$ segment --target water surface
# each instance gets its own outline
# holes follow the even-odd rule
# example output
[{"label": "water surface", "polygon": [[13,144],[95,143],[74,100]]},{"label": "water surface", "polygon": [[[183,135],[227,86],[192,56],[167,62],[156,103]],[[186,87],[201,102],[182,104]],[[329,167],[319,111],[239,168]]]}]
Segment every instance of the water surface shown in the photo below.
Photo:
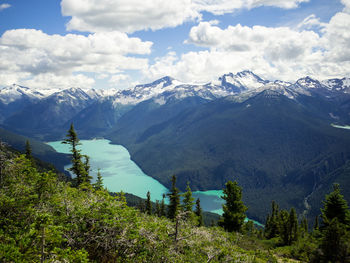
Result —
[{"label": "water surface", "polygon": [[[121,191],[133,194],[142,198],[146,198],[147,191],[150,191],[152,201],[161,200],[163,195],[164,194],[168,193],[168,189],[158,181],[147,175],[130,159],[130,155],[127,149],[120,145],[110,144],[110,141],[105,139],[95,139],[91,140],[80,140],[81,145],[78,147],[82,152],[82,154],[88,155],[90,158],[91,169],[90,174],[93,178],[93,182],[96,180],[97,172],[100,169],[104,185],[110,192],[119,192]],[[197,191],[193,192],[193,198],[200,198],[202,210],[222,214],[222,205],[224,201],[221,197],[223,193],[222,190],[210,190],[206,191]],[[55,141],[46,143],[54,148],[57,152],[66,153],[70,153],[70,146],[66,144],[62,144],[61,141]],[[70,167],[67,163],[66,169]]]},{"label": "water surface", "polygon": [[[110,192],[119,192],[121,191],[134,194],[145,199],[148,190],[150,191],[152,201],[159,200],[162,198],[163,193],[167,193],[168,189],[156,180],[146,175],[130,158],[129,152],[123,146],[110,144],[108,140],[102,139],[94,140],[81,140],[81,145],[78,147],[82,150],[82,154],[86,154],[90,157],[91,169],[90,175],[93,176],[93,182],[96,180],[97,172],[100,169],[104,185]],[[60,143],[62,141],[48,142],[56,151],[63,153],[70,153],[69,149],[69,145]],[[68,164],[65,168],[69,168]]]}]

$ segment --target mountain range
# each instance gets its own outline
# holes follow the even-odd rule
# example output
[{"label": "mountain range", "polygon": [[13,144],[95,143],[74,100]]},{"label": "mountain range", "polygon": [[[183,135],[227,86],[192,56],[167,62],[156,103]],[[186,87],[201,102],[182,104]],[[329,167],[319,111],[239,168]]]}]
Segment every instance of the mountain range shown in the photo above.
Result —
[{"label": "mountain range", "polygon": [[87,138],[102,136],[126,147],[137,164],[148,174],[169,187],[171,174],[177,174],[179,186],[183,191],[188,180],[193,190],[221,189],[227,180],[236,180],[243,188],[244,201],[249,207],[248,216],[263,221],[272,200],[276,200],[282,208],[296,207],[299,213],[303,213],[310,218],[319,213],[320,201],[334,182],[340,182],[346,198],[350,201],[350,182],[348,178],[350,170],[350,130],[340,128],[350,123],[350,79],[346,78],[321,81],[307,77],[299,79],[294,83],[265,80],[250,71],[222,75],[217,81],[199,85],[183,83],[170,77],[164,77],[149,84],[141,85],[125,90],[99,90],[74,88],[63,90],[34,90],[16,85],[0,89],[0,124],[4,129],[41,140],[54,140],[63,138],[70,123],[74,123],[80,137]]}]

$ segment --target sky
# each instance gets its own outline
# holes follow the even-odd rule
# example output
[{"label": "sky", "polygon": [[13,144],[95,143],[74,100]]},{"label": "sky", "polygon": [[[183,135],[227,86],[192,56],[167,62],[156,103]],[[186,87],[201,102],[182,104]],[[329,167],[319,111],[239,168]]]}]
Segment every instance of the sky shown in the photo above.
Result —
[{"label": "sky", "polygon": [[331,78],[350,77],[350,0],[145,0],[0,0],[0,87],[16,84],[33,88],[62,88],[79,87],[84,88],[125,89],[141,83],[148,83],[164,76],[170,76],[185,83],[206,83],[230,72],[234,73],[249,69],[264,79],[289,81],[293,82],[302,77],[308,76],[321,80]]}]

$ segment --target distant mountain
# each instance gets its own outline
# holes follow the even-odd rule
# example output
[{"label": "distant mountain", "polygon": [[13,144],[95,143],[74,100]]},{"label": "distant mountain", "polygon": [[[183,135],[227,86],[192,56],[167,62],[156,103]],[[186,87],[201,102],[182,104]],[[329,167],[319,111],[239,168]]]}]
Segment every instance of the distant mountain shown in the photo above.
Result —
[{"label": "distant mountain", "polygon": [[[60,139],[71,122],[77,123],[77,131],[87,138],[95,136],[102,136],[109,133],[117,123],[118,119],[131,109],[139,104],[150,100],[159,106],[188,98],[196,98],[200,100],[210,101],[232,95],[237,102],[242,102],[265,90],[275,90],[290,98],[295,99],[302,94],[312,98],[317,97],[337,99],[339,105],[326,114],[333,117],[334,121],[341,124],[350,122],[350,115],[345,113],[349,104],[344,98],[349,98],[343,94],[350,94],[350,80],[347,78],[322,81],[314,80],[309,77],[302,78],[293,84],[279,80],[272,81],[263,79],[250,71],[244,71],[235,74],[229,73],[219,77],[217,81],[204,84],[193,84],[183,83],[168,76],[157,80],[149,84],[139,85],[126,90],[118,90],[114,89],[106,90],[71,88],[72,89],[50,91],[50,89],[42,89],[38,91],[16,85],[0,89],[0,125],[12,131],[43,140]],[[339,112],[338,107],[343,108]]]},{"label": "distant mountain", "polygon": [[77,88],[73,88],[57,92],[34,103],[28,105],[19,112],[15,113],[4,121],[4,127],[10,127],[13,131],[38,138],[46,138],[61,136],[63,131],[67,130],[67,127],[62,127],[66,122],[71,119],[77,114],[91,104],[94,100],[94,98],[81,89]]},{"label": "distant mountain", "polygon": [[0,128],[0,140],[8,145],[12,148],[22,152],[24,152],[27,139],[29,141],[32,149],[32,155],[37,158],[46,162],[51,163],[59,170],[64,173],[64,166],[70,162],[70,158],[67,154],[58,153],[50,146],[37,140],[16,134],[7,130]]},{"label": "distant mountain", "polygon": [[[9,130],[42,140],[53,140],[63,138],[71,122],[74,122],[80,138],[105,137],[128,148],[132,157],[146,173],[169,187],[170,176],[175,173],[178,177],[179,187],[184,190],[187,180],[191,182],[191,189],[221,189],[227,180],[237,180],[244,190],[245,201],[249,207],[250,217],[263,221],[272,199],[278,200],[282,207],[288,208],[293,205],[302,213],[305,209],[309,216],[313,216],[319,211],[320,201],[333,182],[341,181],[344,189],[350,189],[350,183],[346,176],[350,170],[350,131],[336,128],[331,125],[350,125],[350,78],[319,80],[308,77],[298,79],[294,84],[280,80],[266,80],[247,70],[234,74],[229,72],[211,83],[195,84],[181,82],[168,76],[147,84],[141,85],[125,90],[99,90],[74,88],[52,92],[45,90],[36,91],[15,85],[0,90],[0,124]],[[350,191],[346,190],[345,195],[350,202]]]},{"label": "distant mountain", "polygon": [[245,70],[247,71],[240,72],[236,74],[231,73],[223,75],[223,76],[219,78],[219,82],[220,80],[222,86],[227,88],[232,89],[233,92],[237,93],[241,93],[248,90],[253,90],[265,85],[269,83],[271,81],[265,80],[264,80],[250,71]]},{"label": "distant mountain", "polygon": [[24,109],[27,106],[36,102],[45,97],[42,93],[30,89],[26,87],[19,86],[14,84],[12,86],[0,89],[0,123],[11,116],[13,114]]},{"label": "distant mountain", "polygon": [[[187,180],[191,183],[192,189],[221,189],[227,180],[236,180],[243,186],[245,199],[251,217],[264,221],[260,215],[265,215],[270,207],[271,200],[275,199],[285,208],[296,206],[299,212],[303,212],[305,198],[317,204],[309,209],[308,214],[312,216],[319,212],[320,199],[315,201],[312,193],[327,192],[332,182],[343,176],[339,171],[347,166],[350,159],[350,131],[333,128],[330,123],[346,119],[345,115],[349,113],[344,106],[350,103],[345,103],[348,98],[347,94],[342,93],[342,99],[325,85],[307,79],[298,81],[295,86],[282,84],[275,82],[267,82],[260,87],[222,98],[216,99],[204,99],[200,97],[189,97],[160,104],[156,104],[156,98],[140,103],[119,119],[113,132],[107,137],[116,143],[122,144],[128,148],[134,161],[138,163],[145,172],[169,187],[171,174],[177,174],[180,188],[184,191]],[[333,96],[322,96],[322,89],[331,92]],[[343,186],[345,190],[350,185],[350,181]],[[190,98],[197,103],[186,103]],[[340,175],[331,177],[337,170]],[[350,192],[345,194],[350,201]]]},{"label": "distant mountain", "polygon": [[67,121],[62,126],[63,129],[67,129],[69,127],[70,123],[74,123],[75,128],[78,133],[80,138],[89,138],[103,136],[107,131],[112,129],[116,125],[117,121],[123,114],[131,109],[133,105],[114,104],[112,99],[106,99],[102,100],[97,100],[92,103],[78,113],[72,118]]}]

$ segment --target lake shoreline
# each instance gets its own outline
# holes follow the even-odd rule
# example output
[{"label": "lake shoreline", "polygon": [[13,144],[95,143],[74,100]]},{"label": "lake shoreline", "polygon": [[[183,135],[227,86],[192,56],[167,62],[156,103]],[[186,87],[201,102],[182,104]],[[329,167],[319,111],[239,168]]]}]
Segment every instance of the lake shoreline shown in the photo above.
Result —
[{"label": "lake shoreline", "polygon": [[[112,143],[109,139],[98,137],[87,140],[80,140],[81,144],[80,148],[84,154],[90,155],[91,167],[91,174],[95,181],[98,168],[100,168],[104,183],[107,189],[111,192],[117,193],[122,191],[139,197],[145,199],[147,191],[150,191],[152,201],[161,200],[163,195],[168,193],[169,189],[153,177],[145,173],[142,169],[132,158],[127,148],[121,144]],[[222,214],[222,205],[225,201],[221,198],[222,190],[213,189],[201,191],[193,191],[194,198],[200,198],[203,211],[214,213],[220,215]],[[69,154],[69,146],[58,141],[46,142],[58,152]],[[259,221],[252,220],[256,225],[263,226]],[[64,168],[67,169],[69,164]]]}]

